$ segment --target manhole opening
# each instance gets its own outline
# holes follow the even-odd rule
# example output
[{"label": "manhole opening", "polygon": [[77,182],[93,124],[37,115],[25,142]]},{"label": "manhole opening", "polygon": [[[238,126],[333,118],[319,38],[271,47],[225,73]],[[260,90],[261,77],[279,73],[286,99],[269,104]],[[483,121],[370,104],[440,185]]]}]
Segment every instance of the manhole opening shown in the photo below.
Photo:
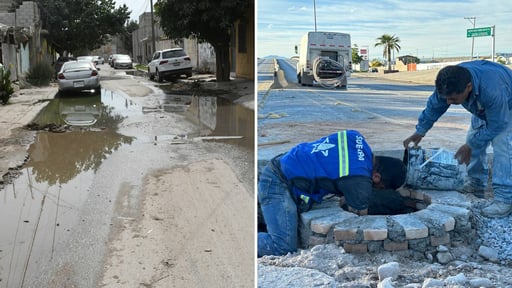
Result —
[{"label": "manhole opening", "polygon": [[[368,210],[368,215],[380,215],[384,216],[391,215],[396,215],[412,213],[425,209],[429,205],[431,204],[431,200],[429,196],[421,192],[415,191],[406,187],[395,190],[374,190],[372,193]],[[339,198],[339,205],[344,211],[351,212],[346,203],[344,197]]]}]

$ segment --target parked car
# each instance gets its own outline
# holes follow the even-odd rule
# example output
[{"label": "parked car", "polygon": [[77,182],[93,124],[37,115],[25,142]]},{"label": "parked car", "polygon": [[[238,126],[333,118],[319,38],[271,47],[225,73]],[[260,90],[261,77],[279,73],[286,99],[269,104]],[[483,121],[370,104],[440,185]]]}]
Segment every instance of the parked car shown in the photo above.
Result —
[{"label": "parked car", "polygon": [[114,69],[123,68],[132,69],[133,67],[133,65],[131,57],[129,55],[121,54],[117,54],[113,60],[113,67]]},{"label": "parked car", "polygon": [[75,59],[79,61],[87,61],[94,62],[94,58],[96,57],[93,56],[79,56]]},{"label": "parked car", "polygon": [[112,62],[112,61],[114,54],[110,54],[107,61],[110,66],[111,66]]},{"label": "parked car", "polygon": [[156,79],[158,82],[162,82],[164,79],[168,79],[170,77],[178,77],[184,74],[187,78],[192,76],[192,66],[191,59],[182,48],[173,48],[160,51],[156,51],[153,55],[151,62],[148,65],[148,73],[150,80]]},{"label": "parked car", "polygon": [[75,59],[78,61],[87,61],[93,63],[93,64],[97,69],[98,71],[101,69],[96,67],[97,63],[95,60],[95,56],[79,56]]},{"label": "parked car", "polygon": [[61,56],[56,60],[55,65],[55,76],[57,75],[61,68],[64,63],[69,61],[74,60],[76,60],[70,57],[68,57]]},{"label": "parked car", "polygon": [[110,56],[108,56],[108,65],[110,65],[110,67],[114,67],[114,58],[118,55],[120,54],[110,54]]},{"label": "parked car", "polygon": [[68,61],[63,64],[60,70],[57,75],[58,91],[62,93],[75,91],[76,92],[80,92],[86,90],[90,90],[94,89],[94,94],[100,94],[101,90],[100,79],[99,73],[93,62],[87,61]]},{"label": "parked car", "polygon": [[94,61],[96,65],[103,64],[104,64],[104,58],[101,56],[94,56]]}]

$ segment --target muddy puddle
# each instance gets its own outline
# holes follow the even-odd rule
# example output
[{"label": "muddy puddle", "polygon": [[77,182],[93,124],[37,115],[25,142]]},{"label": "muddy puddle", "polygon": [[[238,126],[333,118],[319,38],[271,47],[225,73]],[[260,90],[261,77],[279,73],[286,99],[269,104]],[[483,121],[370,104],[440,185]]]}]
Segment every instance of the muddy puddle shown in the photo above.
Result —
[{"label": "muddy puddle", "polygon": [[206,138],[211,141],[220,141],[244,147],[254,151],[254,111],[216,97],[196,97],[184,95],[166,95],[160,106],[152,108],[142,107],[124,96],[103,89],[101,95],[88,95],[57,97],[50,102],[42,113],[33,121],[40,129],[33,144],[28,147],[29,158],[21,170],[21,175],[0,191],[0,225],[3,229],[0,235],[0,287],[24,287],[25,279],[37,272],[41,267],[50,263],[59,248],[70,236],[71,232],[81,220],[79,213],[90,195],[96,191],[89,191],[96,172],[107,158],[116,151],[127,145],[131,145],[136,139],[118,133],[118,127],[125,118],[150,113],[155,109],[160,111],[183,113],[191,108],[197,108],[196,113],[190,113],[198,122],[210,128],[212,132]]}]

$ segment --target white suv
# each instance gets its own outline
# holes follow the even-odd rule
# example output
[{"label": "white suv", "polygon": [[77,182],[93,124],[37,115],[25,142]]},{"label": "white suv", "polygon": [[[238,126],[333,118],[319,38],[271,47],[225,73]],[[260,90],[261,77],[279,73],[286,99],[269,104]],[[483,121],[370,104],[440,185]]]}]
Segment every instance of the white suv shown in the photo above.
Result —
[{"label": "white suv", "polygon": [[148,65],[148,69],[149,79],[152,80],[156,78],[157,81],[160,82],[171,77],[176,76],[186,75],[187,78],[192,76],[192,66],[190,57],[188,56],[182,48],[173,48],[155,52],[151,61]]}]

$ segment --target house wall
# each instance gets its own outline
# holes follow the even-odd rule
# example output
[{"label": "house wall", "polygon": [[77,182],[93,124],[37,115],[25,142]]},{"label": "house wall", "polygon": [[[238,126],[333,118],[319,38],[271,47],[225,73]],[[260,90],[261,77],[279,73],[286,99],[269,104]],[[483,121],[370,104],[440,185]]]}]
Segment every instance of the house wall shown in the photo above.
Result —
[{"label": "house wall", "polygon": [[163,32],[161,28],[158,24],[158,19],[155,19],[155,24],[154,28],[155,32],[155,50],[152,47],[151,12],[145,12],[139,16],[139,29],[138,29],[132,33],[133,57],[135,61],[146,65],[151,59],[154,51],[178,47],[183,48],[192,60],[192,65],[194,70],[203,72],[204,71],[214,73],[215,71],[215,55],[213,47],[208,43],[200,43],[195,39],[181,39],[181,44],[176,44],[174,39],[169,39]]},{"label": "house wall", "polygon": [[39,61],[49,57],[45,54],[49,50],[43,50],[42,41],[40,35],[41,28],[40,25],[40,12],[36,2],[32,1],[25,1],[12,13],[8,13],[7,10],[13,1],[0,0],[0,23],[4,26],[0,29],[2,37],[0,39],[2,46],[2,63],[11,70],[11,80],[16,80],[22,75],[29,71],[30,67]]},{"label": "house wall", "polygon": [[[235,60],[236,64],[236,76],[239,77],[254,80],[255,70],[255,51],[254,47],[255,45],[254,41],[255,37],[254,20],[254,5],[250,5],[251,7],[247,13],[248,17],[244,19],[241,19],[235,23],[236,31],[236,52],[235,50],[236,58]],[[245,31],[241,31],[242,28]]]}]

